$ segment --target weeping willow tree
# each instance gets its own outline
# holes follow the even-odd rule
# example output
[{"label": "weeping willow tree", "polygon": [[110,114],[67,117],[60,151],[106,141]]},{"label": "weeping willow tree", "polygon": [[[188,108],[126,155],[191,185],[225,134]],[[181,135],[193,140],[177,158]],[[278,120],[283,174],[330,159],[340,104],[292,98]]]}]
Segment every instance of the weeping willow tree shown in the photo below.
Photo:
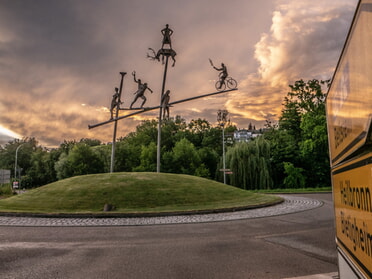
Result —
[{"label": "weeping willow tree", "polygon": [[226,153],[226,164],[233,173],[230,176],[230,184],[240,188],[249,190],[258,189],[270,189],[272,186],[272,182],[270,170],[270,147],[269,142],[262,137],[259,137],[253,141],[238,143],[228,149]]}]

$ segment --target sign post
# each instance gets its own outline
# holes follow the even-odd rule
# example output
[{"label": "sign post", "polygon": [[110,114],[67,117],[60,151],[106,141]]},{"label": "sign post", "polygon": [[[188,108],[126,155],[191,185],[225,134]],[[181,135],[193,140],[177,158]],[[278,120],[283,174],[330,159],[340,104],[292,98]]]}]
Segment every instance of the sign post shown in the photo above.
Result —
[{"label": "sign post", "polygon": [[351,28],[335,72],[327,97],[327,120],[331,167],[332,171],[332,181],[336,228],[336,239],[338,254],[340,279],[372,278],[372,143],[371,132],[372,110],[372,51],[372,33],[370,27],[372,23],[372,0],[360,0],[355,15]]}]

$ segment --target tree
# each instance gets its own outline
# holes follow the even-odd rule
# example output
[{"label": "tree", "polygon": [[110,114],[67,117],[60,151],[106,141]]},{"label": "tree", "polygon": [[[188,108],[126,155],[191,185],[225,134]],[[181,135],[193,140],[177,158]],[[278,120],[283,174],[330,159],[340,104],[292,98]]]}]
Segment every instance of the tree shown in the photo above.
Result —
[{"label": "tree", "polygon": [[172,152],[168,152],[165,158],[167,160],[166,165],[169,171],[173,173],[177,173],[195,175],[196,170],[201,164],[200,158],[194,145],[188,140],[185,138],[177,142],[172,150]]},{"label": "tree", "polygon": [[57,176],[58,180],[61,180],[73,176],[73,168],[69,159],[68,158],[68,154],[64,152],[62,153],[61,154],[59,159],[55,164],[55,169]]},{"label": "tree", "polygon": [[101,141],[97,139],[82,138],[82,139],[78,142],[83,143],[89,146],[94,147],[92,146],[97,146],[101,145]]},{"label": "tree", "polygon": [[140,171],[155,172],[157,168],[157,146],[155,142],[151,142],[148,146],[142,145],[141,147],[140,160],[140,164],[139,166],[134,168],[134,171]]},{"label": "tree", "polygon": [[11,170],[11,176],[14,177],[15,162],[16,152],[18,147],[17,158],[17,168],[21,175],[25,174],[31,165],[31,160],[32,154],[37,147],[38,143],[35,138],[30,138],[26,137],[21,140],[15,139],[0,147],[0,168]]},{"label": "tree", "polygon": [[277,129],[272,129],[265,133],[264,133],[263,137],[270,142],[270,156],[273,184],[275,188],[281,188],[283,185],[283,181],[285,177],[284,170],[284,166],[283,162],[291,162],[296,165],[300,164],[301,160],[299,153],[300,153],[299,149],[298,140],[291,134],[287,130]]},{"label": "tree", "polygon": [[193,143],[195,147],[201,147],[203,139],[210,129],[211,127],[210,123],[207,120],[199,118],[197,119],[192,119],[188,125],[188,129],[190,132],[188,137],[189,141]]},{"label": "tree", "polygon": [[64,140],[64,142],[60,144],[59,148],[61,153],[63,152],[67,154],[71,151],[70,150],[78,143],[74,140],[68,140],[70,141]]},{"label": "tree", "polygon": [[[99,157],[99,160],[103,162],[103,172],[106,173],[110,172],[111,162],[111,156],[112,146],[110,145],[104,145],[100,144],[102,145],[97,145],[92,147],[93,152]],[[116,146],[116,154],[115,158],[116,162],[115,163],[115,167],[117,167],[119,158],[122,159],[121,156],[120,152],[118,152],[118,146],[120,145],[119,142],[118,142]]]},{"label": "tree", "polygon": [[284,101],[282,113],[279,119],[279,126],[281,130],[285,130],[286,131],[291,135],[298,141],[301,139],[301,127],[300,129],[301,121],[301,113],[300,108],[297,102],[293,102],[290,98],[286,97],[285,96]]},{"label": "tree", "polygon": [[30,168],[26,172],[26,176],[22,179],[28,181],[22,181],[22,186],[28,188],[41,186],[55,181],[57,180],[56,173],[54,167],[55,161],[53,157],[53,151],[49,152],[46,149],[39,147],[32,153],[31,160],[31,164]]},{"label": "tree", "polygon": [[[301,124],[301,128],[303,133],[302,140],[299,145],[300,155],[302,163],[301,166],[306,170],[305,174],[307,178],[307,182],[311,185],[325,187],[331,185],[330,170],[327,129],[326,122],[326,118],[325,114],[320,114],[313,112],[309,112],[303,115],[303,120]],[[314,162],[314,158],[316,158],[316,162]]]},{"label": "tree", "polygon": [[205,169],[203,175],[202,173],[198,173],[195,175],[208,178],[214,178],[216,174],[216,168],[219,160],[219,156],[217,152],[217,151],[210,147],[203,147],[199,149],[198,148],[197,152],[200,159],[202,163],[202,168]]},{"label": "tree", "polygon": [[[271,144],[273,176],[276,185],[284,185],[285,178],[288,187],[288,180],[289,162],[293,167],[293,171],[300,170],[309,186],[330,186],[330,171],[328,155],[328,142],[326,125],[325,104],[326,93],[323,93],[323,87],[329,85],[329,80],[321,81],[314,79],[306,82],[300,80],[289,86],[291,90],[284,99],[283,109],[279,121],[279,128],[273,127],[264,135],[266,139],[270,140]],[[290,177],[294,177],[293,173]]]},{"label": "tree", "polygon": [[91,147],[85,144],[76,144],[69,154],[68,157],[73,167],[73,175],[81,175],[95,173],[102,173],[104,169],[103,163],[92,149]]},{"label": "tree", "polygon": [[104,163],[100,159],[98,155],[93,151],[91,147],[85,144],[79,143],[74,146],[68,154],[62,153],[60,158],[55,167],[57,172],[58,179],[61,179],[73,176],[88,174],[97,173],[102,173],[104,170]]},{"label": "tree", "polygon": [[286,175],[283,185],[284,183],[285,188],[305,188],[305,176],[302,174],[304,170],[301,168],[296,168],[292,163],[288,162],[284,162],[284,172]]},{"label": "tree", "polygon": [[231,184],[237,187],[245,189],[269,189],[272,187],[272,183],[270,167],[270,143],[262,137],[261,137],[249,142],[240,142],[229,148],[226,154],[226,164],[232,172],[230,176]]},{"label": "tree", "polygon": [[[116,143],[115,165],[115,171],[127,171],[125,172],[131,171],[140,164],[141,144],[134,144],[134,142],[126,139],[124,139]],[[111,157],[111,151],[109,157],[110,159]]]},{"label": "tree", "polygon": [[146,120],[136,127],[136,132],[131,133],[126,137],[130,144],[141,145],[139,146],[143,145],[147,146],[148,145],[152,142],[157,142],[158,127],[157,124],[158,122],[155,120]]},{"label": "tree", "polygon": [[294,85],[288,85],[292,89],[288,93],[288,97],[302,109],[304,113],[309,112],[315,112],[320,108],[324,108],[325,106],[326,93],[323,92],[322,85],[329,87],[330,80],[322,80],[320,81],[316,79],[306,81],[305,83],[302,79],[297,81],[296,81]]},{"label": "tree", "polygon": [[181,116],[177,115],[175,118],[171,118],[163,120],[162,124],[163,124],[161,129],[162,135],[161,140],[162,152],[169,151],[171,151],[174,146],[176,142],[183,138],[189,138],[189,132],[187,129],[187,125],[185,121]]}]

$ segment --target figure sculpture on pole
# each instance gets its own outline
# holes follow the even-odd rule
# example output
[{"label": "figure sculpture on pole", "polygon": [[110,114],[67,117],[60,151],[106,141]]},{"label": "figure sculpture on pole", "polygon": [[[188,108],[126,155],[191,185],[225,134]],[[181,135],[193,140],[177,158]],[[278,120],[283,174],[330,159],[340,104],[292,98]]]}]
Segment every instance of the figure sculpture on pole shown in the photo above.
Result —
[{"label": "figure sculpture on pole", "polygon": [[133,101],[130,106],[130,108],[131,110],[133,105],[138,99],[139,98],[143,99],[143,101],[140,107],[141,109],[147,100],[144,94],[147,88],[152,94],[153,92],[153,90],[148,87],[147,83],[143,83],[142,84],[141,79],[136,80],[136,74],[134,70],[132,73],[134,80],[138,85],[138,90],[134,93],[135,97]]},{"label": "figure sculpture on pole", "polygon": [[165,28],[161,30],[162,35],[163,33],[162,49],[163,49],[165,44],[169,45],[169,48],[172,49],[171,40],[171,35],[173,34],[173,30],[171,29],[170,29],[168,24],[167,23]]},{"label": "figure sculpture on pole", "polygon": [[169,108],[170,94],[170,90],[167,90],[162,97],[161,101],[161,105],[163,112],[163,119],[167,118],[168,120],[169,118]]},{"label": "figure sculpture on pole", "polygon": [[[171,36],[173,34],[173,30],[169,28],[169,26],[167,23],[165,28],[161,30],[162,36],[163,34],[162,47],[157,52],[152,48],[147,48],[153,53],[151,54],[147,53],[147,57],[153,60],[161,61],[160,60],[160,56],[162,56],[162,64],[164,64],[164,58],[167,57],[171,57],[173,61],[172,67],[174,67],[176,62],[175,57],[178,54],[172,49]],[[165,48],[165,45],[167,45],[170,47]]]},{"label": "figure sculpture on pole", "polygon": [[120,100],[120,95],[119,90],[116,86],[115,89],[115,93],[112,98],[110,110],[111,116],[110,120],[111,119],[113,119],[113,115],[115,107],[116,109],[120,109],[118,107],[122,102]]}]

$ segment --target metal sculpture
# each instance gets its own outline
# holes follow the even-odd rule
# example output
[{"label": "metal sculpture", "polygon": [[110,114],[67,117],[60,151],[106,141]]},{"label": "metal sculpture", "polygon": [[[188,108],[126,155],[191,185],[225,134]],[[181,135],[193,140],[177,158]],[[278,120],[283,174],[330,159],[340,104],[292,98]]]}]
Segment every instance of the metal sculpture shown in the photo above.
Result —
[{"label": "metal sculpture", "polygon": [[170,90],[167,90],[162,97],[161,104],[161,105],[163,112],[163,119],[169,119],[169,110],[170,104],[169,106],[170,96]]},{"label": "metal sculpture", "polygon": [[135,97],[133,101],[130,106],[130,109],[132,109],[133,104],[140,98],[143,100],[141,105],[140,108],[142,108],[146,101],[147,100],[145,96],[144,95],[145,91],[148,90],[152,93],[153,93],[153,91],[152,89],[148,87],[147,83],[142,83],[141,79],[136,80],[136,74],[134,70],[132,73],[134,80],[138,85],[138,90],[135,92],[134,93]]},{"label": "metal sculpture", "polygon": [[157,53],[156,53],[154,49],[150,48],[147,48],[152,51],[152,55],[147,53],[147,57],[151,59],[151,60],[155,60],[160,61],[160,56],[162,56],[162,64],[164,64],[165,57],[171,57],[173,61],[172,67],[174,67],[176,62],[175,57],[178,54],[172,49],[159,49]]},{"label": "metal sculpture", "polygon": [[120,98],[120,95],[119,90],[116,86],[115,89],[115,93],[112,98],[110,110],[111,116],[110,120],[111,119],[113,119],[114,114],[114,110],[116,109],[120,109],[119,105],[123,103],[121,102]]},{"label": "metal sculpture", "polygon": [[227,68],[225,64],[223,63],[221,63],[221,68],[218,68],[214,66],[212,61],[213,60],[209,59],[211,65],[215,70],[220,71],[219,75],[219,79],[216,83],[215,85],[216,89],[220,91],[224,91],[226,89],[226,85],[229,89],[233,89],[237,88],[237,81],[232,78],[228,76]]},{"label": "metal sculpture", "polygon": [[[168,65],[169,56],[173,61],[172,67],[175,66],[176,59],[175,61],[176,52],[172,48],[171,37],[173,33],[173,29],[170,29],[167,23],[165,28],[161,30],[163,36],[161,49],[156,52],[151,48],[148,49],[152,51],[153,55],[147,53],[147,57],[153,60],[156,60],[160,62],[160,56],[162,56],[162,64],[165,64],[163,78],[161,94],[160,99],[159,119],[158,128],[157,151],[157,172],[160,172],[160,159],[161,153],[160,155],[161,135],[161,127],[162,119],[165,115],[166,112],[169,118],[169,105],[163,106],[164,103],[169,96],[170,91],[165,94],[165,87]],[[164,109],[164,114],[163,112]]]},{"label": "metal sculpture", "polygon": [[[172,105],[210,96],[227,92],[237,90],[237,82],[230,77],[227,76],[227,70],[224,64],[221,65],[223,69],[215,68],[211,60],[210,61],[211,65],[217,70],[221,71],[220,75],[221,79],[215,84],[219,91],[172,102],[170,102],[170,89],[165,92],[165,88],[169,56],[173,59],[173,67],[176,61],[175,59],[176,53],[172,48],[171,37],[173,33],[168,24],[161,31],[163,36],[162,47],[156,52],[151,48],[148,49],[152,51],[153,55],[147,54],[147,57],[160,62],[160,56],[162,56],[162,64],[165,64],[163,78],[160,100],[160,105],[153,107],[142,108],[146,101],[145,92],[147,89],[152,93],[154,92],[148,87],[147,83],[142,83],[141,79],[137,79],[135,71],[132,72],[134,80],[138,85],[138,90],[134,93],[135,97],[129,108],[131,110],[138,110],[136,111],[119,117],[119,110],[129,110],[125,108],[120,108],[123,83],[125,72],[120,72],[121,78],[120,89],[115,88],[115,93],[112,98],[110,109],[111,114],[111,118],[106,121],[92,125],[88,125],[89,129],[91,129],[114,122],[114,129],[112,147],[111,163],[110,172],[114,172],[114,164],[115,148],[117,125],[118,120],[124,119],[139,114],[153,110],[159,109],[157,156],[157,172],[160,172],[160,152],[162,119],[169,118],[169,109]],[[140,108],[131,108],[140,97],[143,100]],[[226,116],[221,111],[220,115],[222,121],[226,121]],[[230,90],[225,91],[226,85]]]},{"label": "metal sculpture", "polygon": [[169,26],[167,23],[165,28],[161,30],[162,35],[163,33],[162,49],[164,49],[164,45],[168,44],[170,49],[172,49],[171,40],[171,38],[170,38],[173,33],[173,30],[169,28]]}]

